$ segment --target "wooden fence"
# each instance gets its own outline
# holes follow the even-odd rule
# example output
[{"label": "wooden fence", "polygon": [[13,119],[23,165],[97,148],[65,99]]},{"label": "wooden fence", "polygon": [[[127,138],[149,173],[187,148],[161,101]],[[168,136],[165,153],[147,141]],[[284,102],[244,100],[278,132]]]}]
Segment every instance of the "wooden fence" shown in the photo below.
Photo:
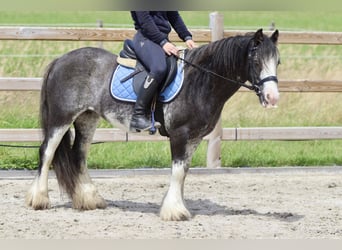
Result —
[{"label": "wooden fence", "polygon": [[[70,41],[122,41],[133,37],[135,31],[131,29],[107,28],[70,28],[24,27],[0,27],[0,40],[37,40]],[[284,127],[262,128],[222,128],[218,127],[218,131],[215,136],[210,135],[204,139],[215,141],[214,144],[219,145],[221,140],[229,140],[233,141],[242,140],[305,140],[328,139],[342,139],[342,127]],[[287,32],[281,31],[281,35],[279,39],[279,43],[284,44],[301,44],[342,45],[342,32]],[[279,79],[279,90],[282,92],[342,92],[342,80],[307,80],[303,79],[287,80]],[[220,38],[246,33],[246,31],[227,31],[223,30],[223,22],[221,17],[213,12],[211,23],[214,25],[209,29],[201,29],[192,30],[194,40],[200,43],[206,43]],[[95,134],[94,141],[161,141],[168,139],[157,135],[154,136],[130,134],[118,129],[97,129]],[[41,87],[41,78],[26,78],[0,77],[0,91],[39,91]],[[41,129],[0,129],[0,141],[5,142],[27,142],[42,141]],[[208,157],[212,158],[206,165],[216,167],[220,165],[219,158],[220,150],[215,146],[216,153],[212,156],[208,153]],[[171,33],[171,39],[174,41],[180,41],[178,37],[175,33]],[[239,91],[245,91],[243,88]]]},{"label": "wooden fence", "polygon": [[[308,80],[302,79],[288,80],[284,80],[280,79],[278,88],[282,92],[342,92],[342,80]],[[42,78],[35,78],[13,77],[0,77],[0,91],[40,91],[41,88]],[[245,88],[241,88],[238,92],[247,92],[251,90]]]},{"label": "wooden fence", "polygon": [[[255,128],[251,127],[249,128],[222,128],[220,139],[224,141],[258,140],[276,140],[289,141],[310,140],[333,139],[342,139],[342,127],[259,127]],[[129,133],[119,129],[111,128],[100,128],[96,131],[93,142],[117,142],[140,141],[167,141],[168,137],[163,137],[159,135],[149,135]],[[38,142],[42,141],[41,129],[0,129],[0,141],[7,142]],[[205,140],[209,140],[209,135],[203,139]]]},{"label": "wooden fence", "polygon": [[[134,29],[106,28],[66,28],[44,27],[0,27],[0,40],[39,40],[62,41],[122,41],[126,39],[131,39],[135,33]],[[306,44],[342,45],[342,32],[301,32],[281,31],[281,34],[279,38],[279,43],[284,44]],[[212,39],[212,31],[208,29],[196,29],[191,31],[196,42],[202,43],[210,42]],[[245,34],[247,31],[228,30],[230,31],[223,31],[223,36],[226,37],[233,36],[239,34]],[[181,41],[173,31],[170,35],[170,39],[173,41]],[[266,34],[270,34],[272,31],[265,31]]]}]

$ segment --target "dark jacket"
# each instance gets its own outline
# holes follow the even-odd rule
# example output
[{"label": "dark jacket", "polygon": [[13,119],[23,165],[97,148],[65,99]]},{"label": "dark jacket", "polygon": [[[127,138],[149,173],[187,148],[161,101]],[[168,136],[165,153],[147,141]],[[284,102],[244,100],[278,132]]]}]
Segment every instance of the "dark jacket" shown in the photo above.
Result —
[{"label": "dark jacket", "polygon": [[180,38],[185,41],[193,38],[191,34],[185,25],[181,17],[177,11],[131,11],[131,15],[134,21],[135,29],[140,31],[145,37],[154,42],[162,46],[168,41],[168,35],[171,31],[171,26],[177,33]]}]

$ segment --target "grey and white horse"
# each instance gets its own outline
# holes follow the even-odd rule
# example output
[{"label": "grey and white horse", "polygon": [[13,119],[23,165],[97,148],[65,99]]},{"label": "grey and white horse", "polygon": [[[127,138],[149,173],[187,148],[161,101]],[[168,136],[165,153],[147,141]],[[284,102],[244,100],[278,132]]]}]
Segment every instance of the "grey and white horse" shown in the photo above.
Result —
[{"label": "grey and white horse", "polygon": [[[106,202],[99,194],[88,173],[87,166],[87,156],[98,122],[101,117],[113,124],[118,125],[128,130],[134,104],[113,99],[109,91],[109,85],[113,71],[117,66],[117,56],[103,49],[86,47],[74,50],[54,60],[49,66],[45,74],[41,91],[40,113],[44,139],[40,147],[38,173],[27,195],[26,203],[34,209],[46,209],[50,207],[48,192],[48,172],[51,164],[55,171],[59,185],[65,190],[72,200],[73,208],[86,210],[106,207]],[[184,83],[177,97],[171,103],[157,103],[156,120],[163,124],[159,131],[161,135],[169,137],[171,149],[172,167],[170,185],[161,206],[160,215],[163,220],[185,220],[192,217],[186,206],[184,200],[184,183],[194,151],[204,137],[212,131],[216,124],[226,101],[242,86],[249,86],[256,91],[264,107],[275,106],[279,98],[277,82],[277,67],[279,63],[279,53],[277,48],[278,30],[269,37],[260,29],[256,32],[227,38],[198,47],[188,52],[185,59],[188,63],[184,69]],[[74,126],[75,134],[71,133],[70,126]],[[247,80],[250,84],[246,85]]]}]

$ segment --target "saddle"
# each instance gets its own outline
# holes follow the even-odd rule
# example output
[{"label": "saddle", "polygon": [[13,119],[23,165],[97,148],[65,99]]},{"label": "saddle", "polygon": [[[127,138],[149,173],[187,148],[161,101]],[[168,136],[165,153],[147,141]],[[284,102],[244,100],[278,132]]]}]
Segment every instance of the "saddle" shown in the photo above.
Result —
[{"label": "saddle", "polygon": [[[122,83],[132,78],[133,78],[133,88],[135,93],[137,94],[141,86],[144,82],[147,75],[148,74],[144,65],[140,61],[137,57],[135,53],[132,40],[126,39],[123,44],[123,48],[119,54],[119,56],[117,59],[118,64],[122,65],[126,67],[134,68],[134,71],[125,77],[120,80]],[[167,71],[168,73],[160,87],[159,93],[163,92],[168,85],[173,81],[177,73],[177,58],[174,56],[169,56],[166,58],[167,64]]]}]

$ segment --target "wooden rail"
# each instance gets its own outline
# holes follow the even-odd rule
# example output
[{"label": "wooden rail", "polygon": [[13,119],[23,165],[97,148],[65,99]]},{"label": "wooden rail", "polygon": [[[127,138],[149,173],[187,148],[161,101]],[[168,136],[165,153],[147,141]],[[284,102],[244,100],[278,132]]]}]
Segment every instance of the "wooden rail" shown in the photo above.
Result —
[{"label": "wooden rail", "polygon": [[[261,127],[254,128],[250,128],[223,128],[221,132],[221,141],[241,141],[264,140],[280,140],[287,141],[310,140],[319,140],[342,139],[342,127]],[[168,138],[157,134],[153,136],[146,134],[136,134],[128,133],[122,130],[113,128],[98,128],[94,136],[93,142],[122,142],[145,141],[168,141]],[[43,138],[41,129],[0,129],[0,142],[41,142]],[[208,136],[203,139],[208,141]]]},{"label": "wooden rail", "polygon": [[[299,80],[301,79],[293,80],[285,80],[279,79],[279,90],[282,92],[342,92],[342,80]],[[0,77],[0,91],[40,91],[42,82],[42,78],[36,78],[14,77]],[[240,91],[250,91],[245,88],[241,88]]]},{"label": "wooden rail", "polygon": [[[35,27],[0,27],[0,40],[40,40],[63,41],[122,41],[126,39],[131,39],[135,33],[135,29],[107,28],[69,28]],[[342,32],[303,32],[281,31],[281,34],[279,38],[279,43],[284,44],[319,44],[342,45]],[[210,42],[212,39],[211,30],[207,29],[198,29],[194,30],[191,30],[195,41],[200,43]],[[224,37],[228,37],[240,34],[244,34],[249,31],[233,30],[228,31],[224,31]],[[173,41],[181,41],[176,33],[172,32],[169,37]],[[272,32],[265,31],[266,34]]]}]

